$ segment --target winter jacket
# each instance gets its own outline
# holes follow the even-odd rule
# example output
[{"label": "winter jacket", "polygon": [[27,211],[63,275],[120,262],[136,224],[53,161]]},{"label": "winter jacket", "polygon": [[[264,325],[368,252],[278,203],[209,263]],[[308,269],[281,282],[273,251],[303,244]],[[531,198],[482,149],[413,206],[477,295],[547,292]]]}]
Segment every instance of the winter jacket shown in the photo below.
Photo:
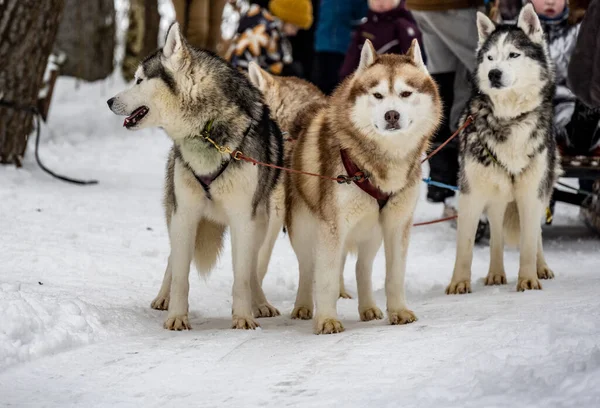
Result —
[{"label": "winter jacket", "polygon": [[404,8],[403,1],[398,7],[390,11],[383,13],[379,13],[369,10],[366,21],[358,27],[352,37],[352,41],[348,49],[344,63],[340,72],[340,79],[343,79],[354,71],[359,64],[362,47],[366,40],[369,39],[378,53],[383,54],[387,53],[404,54],[409,49],[413,39],[417,38],[423,54],[424,52],[421,33],[411,13]]},{"label": "winter jacket", "polygon": [[285,66],[292,63],[291,47],[289,41],[282,31],[282,22],[266,10],[253,3],[245,15],[240,18],[238,29],[225,56],[225,60],[229,61],[234,66],[246,71],[250,62],[255,61],[262,68],[275,75],[280,75]]},{"label": "winter jacket", "polygon": [[480,7],[484,5],[484,0],[406,0],[406,8],[415,11],[445,11],[454,9],[475,8]]},{"label": "winter jacket", "polygon": [[571,88],[577,97],[590,107],[600,108],[600,0],[593,0],[590,5],[581,24],[580,32],[568,67],[568,80]]},{"label": "winter jacket", "polygon": [[568,17],[568,9],[566,9],[564,14],[557,18],[551,20],[540,17],[544,33],[546,34],[551,59],[554,63],[555,73],[556,93],[554,99],[554,122],[560,139],[560,133],[565,132],[565,126],[570,122],[574,112],[576,97],[568,85],[567,80],[569,62],[574,51],[580,24],[574,25],[569,24]]},{"label": "winter jacket", "polygon": [[315,52],[333,52],[345,54],[350,43],[353,29],[355,25],[359,24],[360,20],[365,17],[368,11],[368,5],[367,0],[321,0],[321,4],[319,8],[317,27],[315,37]]}]

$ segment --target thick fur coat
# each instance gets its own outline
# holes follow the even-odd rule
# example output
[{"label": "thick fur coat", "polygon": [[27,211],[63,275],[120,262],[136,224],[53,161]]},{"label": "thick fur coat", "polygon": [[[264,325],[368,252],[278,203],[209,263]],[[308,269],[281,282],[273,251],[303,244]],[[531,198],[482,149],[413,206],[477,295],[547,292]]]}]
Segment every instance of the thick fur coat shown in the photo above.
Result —
[{"label": "thick fur coat", "polygon": [[[382,209],[376,199],[355,185],[339,184],[333,181],[300,174],[286,174],[286,225],[299,262],[300,274],[298,293],[292,317],[306,319],[313,317],[315,333],[337,333],[344,329],[337,317],[336,304],[339,293],[339,276],[346,251],[355,250],[358,256],[356,270],[360,316],[362,320],[382,319],[383,314],[374,301],[371,286],[371,272],[374,258],[383,240],[385,244],[387,269],[386,288],[388,317],[391,324],[405,324],[416,320],[414,313],[407,307],[404,290],[406,258],[414,209],[417,203],[421,172],[420,159],[440,122],[441,106],[437,87],[425,69],[416,39],[406,55],[377,55],[370,41],[366,41],[357,71],[342,83],[329,100],[327,105],[320,108],[312,116],[303,134],[298,138],[291,160],[292,168],[299,171],[316,172],[329,178],[347,173],[341,157],[341,149],[345,150],[353,163],[367,175],[369,182],[381,192],[389,194],[390,198]],[[313,281],[315,298],[313,303]]]},{"label": "thick fur coat", "polygon": [[554,84],[553,68],[539,20],[531,4],[522,9],[516,26],[503,25],[497,26],[482,13],[478,13],[479,47],[477,53],[478,63],[475,74],[474,92],[461,123],[470,115],[474,121],[460,134],[460,185],[457,252],[453,276],[447,294],[471,292],[470,280],[474,237],[480,214],[486,210],[490,224],[491,244],[491,259],[486,284],[490,285],[507,283],[503,260],[504,243],[517,244],[520,249],[520,266],[517,290],[541,289],[540,279],[552,278],[553,274],[546,264],[543,254],[541,232],[541,219],[549,202],[554,184],[560,173],[558,153],[552,127]]},{"label": "thick fur coat", "polygon": [[280,313],[267,302],[256,274],[258,251],[265,238],[272,207],[271,199],[275,188],[283,182],[279,170],[234,160],[229,152],[238,150],[257,160],[282,166],[283,162],[283,142],[280,129],[273,120],[260,92],[246,77],[214,54],[191,47],[181,35],[175,23],[169,30],[164,48],[145,59],[136,72],[136,84],[108,101],[115,114],[128,115],[124,124],[131,130],[149,127],[162,127],[174,142],[167,164],[164,202],[171,247],[171,251],[162,286],[151,307],[168,311],[165,328],[178,330],[191,328],[188,319],[189,271],[192,258],[201,273],[208,273],[216,261],[221,248],[225,229],[229,225],[232,242],[234,272],[232,318],[233,328],[250,329],[259,326],[255,318],[274,316]]}]

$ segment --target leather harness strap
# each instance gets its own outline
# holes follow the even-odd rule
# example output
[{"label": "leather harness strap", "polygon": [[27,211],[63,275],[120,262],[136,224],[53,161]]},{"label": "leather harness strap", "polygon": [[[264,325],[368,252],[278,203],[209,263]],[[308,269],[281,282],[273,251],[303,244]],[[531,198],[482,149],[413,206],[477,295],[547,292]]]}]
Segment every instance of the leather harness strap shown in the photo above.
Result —
[{"label": "leather harness strap", "polygon": [[372,183],[364,173],[350,158],[346,149],[341,149],[340,152],[342,161],[345,169],[348,174],[361,174],[364,176],[360,179],[354,178],[352,181],[365,192],[377,200],[381,211],[387,203],[391,195],[382,191]]}]

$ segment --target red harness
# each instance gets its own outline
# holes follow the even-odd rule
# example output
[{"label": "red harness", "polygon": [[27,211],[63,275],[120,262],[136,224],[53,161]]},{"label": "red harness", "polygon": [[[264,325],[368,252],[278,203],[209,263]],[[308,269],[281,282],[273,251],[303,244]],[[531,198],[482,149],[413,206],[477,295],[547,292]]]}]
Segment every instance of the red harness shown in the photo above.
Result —
[{"label": "red harness", "polygon": [[382,191],[370,182],[369,178],[364,173],[349,157],[347,150],[341,148],[340,152],[342,161],[347,174],[354,175],[360,174],[364,176],[360,179],[354,178],[352,180],[358,187],[377,200],[380,210],[386,205],[391,195]]}]

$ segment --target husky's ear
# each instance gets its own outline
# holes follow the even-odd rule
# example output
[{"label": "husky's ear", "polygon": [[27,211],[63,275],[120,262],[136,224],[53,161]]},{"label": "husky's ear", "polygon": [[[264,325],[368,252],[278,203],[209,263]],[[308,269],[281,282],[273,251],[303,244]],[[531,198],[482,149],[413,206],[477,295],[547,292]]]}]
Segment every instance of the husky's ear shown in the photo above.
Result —
[{"label": "husky's ear", "polygon": [[165,44],[163,48],[163,55],[168,59],[177,54],[181,53],[185,49],[186,45],[185,41],[180,32],[179,24],[175,22],[170,27],[167,34]]},{"label": "husky's ear", "polygon": [[262,69],[255,61],[250,61],[248,68],[248,72],[249,78],[252,84],[259,89],[263,93],[267,90],[270,85],[272,81],[272,76],[267,72]]},{"label": "husky's ear", "polygon": [[479,46],[481,46],[487,39],[495,29],[495,25],[492,20],[490,20],[484,13],[477,11],[477,20],[478,36]]},{"label": "husky's ear", "polygon": [[518,18],[517,26],[524,31],[531,40],[537,43],[543,43],[543,32],[539,18],[532,4],[529,3],[522,8]]},{"label": "husky's ear", "polygon": [[370,40],[367,39],[364,44],[362,49],[361,54],[359,65],[356,71],[357,73],[362,71],[371,66],[375,61],[377,53],[372,44]]},{"label": "husky's ear", "polygon": [[413,39],[410,47],[407,52],[407,54],[415,64],[418,68],[427,73],[428,72],[423,60],[422,54],[419,43],[417,39]]}]

